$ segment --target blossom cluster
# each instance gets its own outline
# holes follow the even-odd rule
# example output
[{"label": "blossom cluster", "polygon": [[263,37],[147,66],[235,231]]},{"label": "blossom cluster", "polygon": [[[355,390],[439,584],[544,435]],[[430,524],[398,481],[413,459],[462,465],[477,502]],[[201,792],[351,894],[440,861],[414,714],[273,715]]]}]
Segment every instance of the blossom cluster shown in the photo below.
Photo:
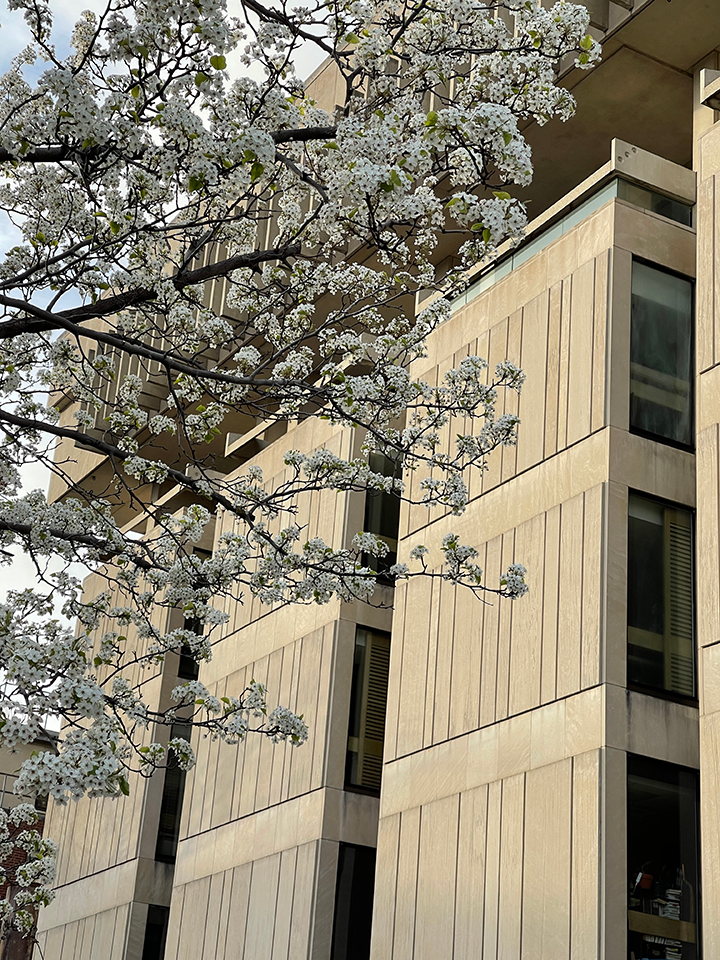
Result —
[{"label": "blossom cluster", "polygon": [[[468,356],[434,383],[420,376],[429,337],[450,316],[450,300],[468,286],[468,267],[491,260],[503,242],[521,240],[527,219],[521,196],[533,173],[526,126],[571,117],[575,101],[557,71],[571,57],[584,70],[600,57],[584,7],[561,0],[436,0],[430,7],[373,0],[313,0],[307,5],[240,3],[234,18],[221,0],[107,0],[102,14],[82,13],[64,60],[54,41],[52,9],[47,0],[9,0],[26,18],[32,40],[0,79],[0,208],[17,227],[17,242],[0,260],[0,564],[20,546],[36,566],[38,587],[10,593],[0,607],[0,741],[11,750],[38,737],[47,714],[64,720],[58,749],[31,757],[22,767],[17,789],[63,802],[86,796],[120,797],[130,790],[132,771],[146,777],[169,759],[188,770],[194,762],[193,740],[163,732],[179,723],[237,745],[253,732],[297,747],[309,737],[305,719],[284,706],[269,710],[263,683],[222,697],[195,679],[177,686],[168,710],[147,699],[150,680],[178,655],[206,662],[233,605],[248,597],[268,605],[373,599],[378,575],[367,558],[388,558],[389,544],[367,530],[329,543],[300,520],[308,497],[325,491],[387,494],[456,517],[468,507],[470,471],[484,470],[493,451],[518,441],[519,416],[497,406],[503,392],[520,392],[525,375],[509,361],[490,371],[482,357]],[[435,559],[420,545],[387,572],[392,579],[427,574],[441,564],[444,577],[478,592],[489,588],[515,599],[527,590],[525,569],[514,563],[496,585],[485,583],[475,548],[449,533]],[[288,449],[279,475],[266,478],[252,455],[311,415],[358,433],[352,454],[345,448]],[[292,67],[302,44],[317,44],[343,101],[333,112],[322,108]],[[52,496],[20,489],[23,467],[42,463],[53,472]],[[28,889],[45,890],[46,867],[27,867]],[[458,238],[458,258],[438,267],[438,248]],[[19,929],[32,913],[1,906]],[[376,453],[391,465],[386,473],[373,466]]]}]

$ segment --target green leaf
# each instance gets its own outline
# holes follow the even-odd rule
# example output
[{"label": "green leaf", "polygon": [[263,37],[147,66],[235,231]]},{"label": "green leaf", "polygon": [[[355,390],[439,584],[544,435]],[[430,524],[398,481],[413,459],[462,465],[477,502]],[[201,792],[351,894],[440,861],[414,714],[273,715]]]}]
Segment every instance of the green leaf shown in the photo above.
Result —
[{"label": "green leaf", "polygon": [[506,146],[509,145],[513,138],[511,133],[507,132],[503,132],[503,136],[504,142]]},{"label": "green leaf", "polygon": [[508,192],[504,191],[494,191],[494,195],[497,199],[502,200],[510,200],[511,196]]},{"label": "green leaf", "polygon": [[131,96],[132,95],[134,99],[138,99],[140,95],[141,89],[139,85],[136,85],[132,88],[131,92]]},{"label": "green leaf", "polygon": [[203,179],[193,176],[191,176],[189,180],[189,188],[190,192],[194,192],[202,189],[203,185]]},{"label": "green leaf", "polygon": [[130,792],[129,785],[128,781],[124,777],[120,777],[118,783],[119,781],[119,786],[122,794],[129,797]]},{"label": "green leaf", "polygon": [[487,243],[490,241],[491,237],[491,233],[490,229],[484,229],[483,232],[483,240]]},{"label": "green leaf", "polygon": [[588,51],[592,49],[593,43],[593,39],[590,35],[585,35],[580,42],[580,46],[582,50]]},{"label": "green leaf", "polygon": [[427,115],[425,125],[429,127],[436,125],[438,117],[437,111],[431,110]]},{"label": "green leaf", "polygon": [[217,70],[226,70],[226,57],[223,55],[213,55],[210,60],[212,66]]},{"label": "green leaf", "polygon": [[251,171],[251,182],[255,182],[263,174],[264,170],[264,166],[259,161],[255,161],[252,166]]},{"label": "green leaf", "polygon": [[197,87],[200,87],[201,85],[209,80],[209,76],[201,71],[196,74],[195,79],[195,83]]},{"label": "green leaf", "polygon": [[351,32],[346,35],[345,39],[346,43],[355,44],[359,42],[359,38],[355,33]]},{"label": "green leaf", "polygon": [[118,234],[120,230],[120,225],[116,222],[111,220],[110,224],[110,228],[113,235],[117,235]]}]

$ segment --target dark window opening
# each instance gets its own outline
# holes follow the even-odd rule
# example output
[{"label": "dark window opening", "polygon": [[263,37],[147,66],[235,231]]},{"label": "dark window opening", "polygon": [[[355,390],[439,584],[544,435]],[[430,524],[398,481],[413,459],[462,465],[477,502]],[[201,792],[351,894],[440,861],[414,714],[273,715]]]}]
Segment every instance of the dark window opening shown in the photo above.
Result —
[{"label": "dark window opening", "polygon": [[[184,643],[179,651],[178,677],[185,680],[196,680],[199,675],[199,663],[192,654],[191,647]],[[200,636],[204,635],[204,625],[198,618],[184,618],[183,629]],[[208,559],[212,556],[212,552],[197,547],[193,549],[193,554],[203,561]]]},{"label": "dark window opening", "polygon": [[700,955],[697,919],[699,914],[698,829],[698,801],[697,774],[690,769],[635,756],[628,756],[628,817],[627,848],[628,882],[628,960],[654,960],[658,958],[677,960],[698,960]]},{"label": "dark window opening", "polygon": [[628,684],[663,692],[682,698],[695,698],[695,691],[692,515],[689,511],[667,505],[632,493],[629,499],[628,545]]},{"label": "dark window opening", "polygon": [[[397,547],[399,526],[400,498],[397,494],[373,490],[368,490],[366,494],[364,525],[364,532],[371,533],[381,538],[388,544],[389,550],[385,557],[374,557],[364,553],[362,563],[378,573],[380,582],[390,583],[393,579],[386,573],[397,561]],[[390,477],[399,477],[399,467],[397,461],[382,453],[371,453],[368,462],[371,471]]]},{"label": "dark window opening", "polygon": [[339,843],[339,851],[332,942],[331,960],[369,960],[370,947],[376,856],[375,848]]},{"label": "dark window opening", "polygon": [[[174,753],[170,750],[165,771],[155,856],[155,860],[174,864],[176,858],[186,774],[178,765]],[[171,738],[183,738],[190,741],[190,726],[186,724],[173,724],[171,731]]]},{"label": "dark window opening", "polygon": [[[183,644],[179,652],[178,677],[187,680],[196,680],[199,675],[199,664],[193,655],[189,644]],[[185,618],[183,625],[183,629],[196,634],[201,637],[204,632],[204,627],[200,620]]]},{"label": "dark window opening", "polygon": [[386,713],[390,647],[390,636],[386,634],[358,627],[356,632],[346,766],[346,785],[376,793],[380,791]]},{"label": "dark window opening", "polygon": [[148,910],[143,947],[142,960],[161,960],[164,956],[167,935],[169,914],[169,907],[150,904]]},{"label": "dark window opening", "polygon": [[631,362],[630,385],[630,426],[633,431],[685,447],[693,447],[692,409],[693,405],[693,282],[635,260],[632,274]]}]

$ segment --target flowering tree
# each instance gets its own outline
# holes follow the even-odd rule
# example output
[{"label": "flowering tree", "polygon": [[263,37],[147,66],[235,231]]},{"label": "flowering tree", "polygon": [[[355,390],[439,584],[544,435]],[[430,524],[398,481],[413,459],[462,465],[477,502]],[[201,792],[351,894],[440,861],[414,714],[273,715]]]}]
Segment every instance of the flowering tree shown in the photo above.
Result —
[{"label": "flowering tree", "polygon": [[[130,677],[181,648],[198,659],[210,657],[211,629],[224,620],[215,599],[238,587],[268,604],[372,597],[376,576],[365,559],[388,552],[383,539],[360,531],[349,546],[305,538],[297,505],[311,491],[383,491],[409,498],[402,476],[421,470],[421,501],[460,515],[467,501],[466,474],[500,445],[515,443],[517,417],[494,415],[498,389],[521,390],[523,373],[507,362],[488,375],[480,357],[469,357],[434,387],[412,375],[430,332],[448,316],[448,298],[462,290],[468,267],[493,255],[501,241],[522,236],[526,210],[508,190],[531,181],[531,156],[517,122],[571,116],[573,96],[555,82],[560,61],[589,67],[599,58],[584,8],[561,1],[544,10],[538,0],[311,0],[306,5],[240,0],[240,18],[230,18],[222,0],[109,0],[103,12],[81,14],[67,59],[56,52],[47,0],[8,0],[25,14],[33,39],[0,81],[0,204],[22,235],[0,264],[0,536],[5,547],[20,544],[38,565],[38,587],[10,594],[0,609],[0,736],[7,747],[33,739],[47,713],[64,718],[58,753],[44,753],[24,764],[17,789],[64,799],[128,792],[127,770],[149,773],[164,761],[165,747],[149,739],[155,723],[193,720],[213,735],[237,743],[251,730],[298,745],[308,735],[302,718],[281,707],[269,713],[260,683],[220,702],[196,680],[177,686],[170,711],[148,703]],[[364,431],[361,455],[345,460],[325,449],[286,451],[284,481],[270,485],[256,466],[232,470],[225,457],[226,434],[313,416]],[[434,560],[422,544],[389,571],[392,577],[434,576],[513,598],[526,591],[523,567],[513,565],[497,584],[484,585],[474,549],[451,534]],[[339,100],[332,113],[320,108],[293,69],[299,46],[312,44],[327,58]],[[54,500],[20,488],[20,467],[37,461],[49,465],[63,494]],[[216,538],[212,556],[195,551],[219,510],[235,515],[234,530]],[[82,597],[77,563],[106,578],[108,589]],[[172,488],[185,493],[185,511],[166,513],[155,504]],[[371,453],[381,452],[397,467],[392,477],[371,469]],[[194,762],[189,744],[179,737],[170,744],[186,768]],[[449,454],[440,436],[451,421],[461,430]],[[456,268],[439,270],[440,249],[457,253]],[[186,625],[168,630],[167,610],[181,608]],[[81,471],[80,454],[103,469]],[[58,599],[75,632],[56,617]],[[232,83],[226,67],[234,61],[242,75]]]}]

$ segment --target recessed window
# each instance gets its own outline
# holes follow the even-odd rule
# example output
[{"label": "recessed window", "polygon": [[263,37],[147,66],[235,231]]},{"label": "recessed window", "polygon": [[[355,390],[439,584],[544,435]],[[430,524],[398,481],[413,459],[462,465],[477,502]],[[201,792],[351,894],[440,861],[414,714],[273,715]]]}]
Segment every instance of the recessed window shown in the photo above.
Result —
[{"label": "recessed window", "polygon": [[692,282],[635,260],[632,275],[631,363],[630,384],[630,426],[633,431],[686,447],[693,446],[692,391],[693,363],[692,359],[693,295]]},{"label": "recessed window", "polygon": [[379,793],[381,781],[383,748],[387,700],[390,644],[390,635],[358,627],[356,634],[346,767],[346,785]]},{"label": "recessed window", "polygon": [[692,515],[689,511],[631,493],[629,501],[628,540],[628,684],[655,689],[683,697],[695,698],[693,600],[693,554]]},{"label": "recessed window", "polygon": [[[368,490],[365,503],[364,532],[372,533],[383,539],[388,544],[389,550],[387,555],[381,558],[363,555],[363,563],[380,574],[380,580],[388,579],[383,574],[397,562],[397,546],[399,525],[400,497],[396,494],[382,491]],[[369,456],[368,465],[373,472],[388,476],[397,477],[399,473],[398,463],[383,453],[374,453]]]},{"label": "recessed window", "polygon": [[165,906],[150,904],[148,910],[142,956],[142,960],[158,960],[164,956],[169,916],[169,907]]},{"label": "recessed window", "polygon": [[370,944],[376,859],[376,849],[369,847],[340,843],[339,848],[331,960],[368,960],[370,953]]},{"label": "recessed window", "polygon": [[[174,752],[169,751],[164,778],[155,859],[163,862],[174,863],[176,859],[186,775],[185,771],[179,767]],[[190,739],[190,726],[186,724],[172,724],[170,738]]]},{"label": "recessed window", "polygon": [[628,897],[628,960],[654,960],[658,958],[677,960],[699,960],[697,925],[699,895],[698,874],[698,829],[697,774],[691,769],[630,755],[628,759],[627,835]]}]

